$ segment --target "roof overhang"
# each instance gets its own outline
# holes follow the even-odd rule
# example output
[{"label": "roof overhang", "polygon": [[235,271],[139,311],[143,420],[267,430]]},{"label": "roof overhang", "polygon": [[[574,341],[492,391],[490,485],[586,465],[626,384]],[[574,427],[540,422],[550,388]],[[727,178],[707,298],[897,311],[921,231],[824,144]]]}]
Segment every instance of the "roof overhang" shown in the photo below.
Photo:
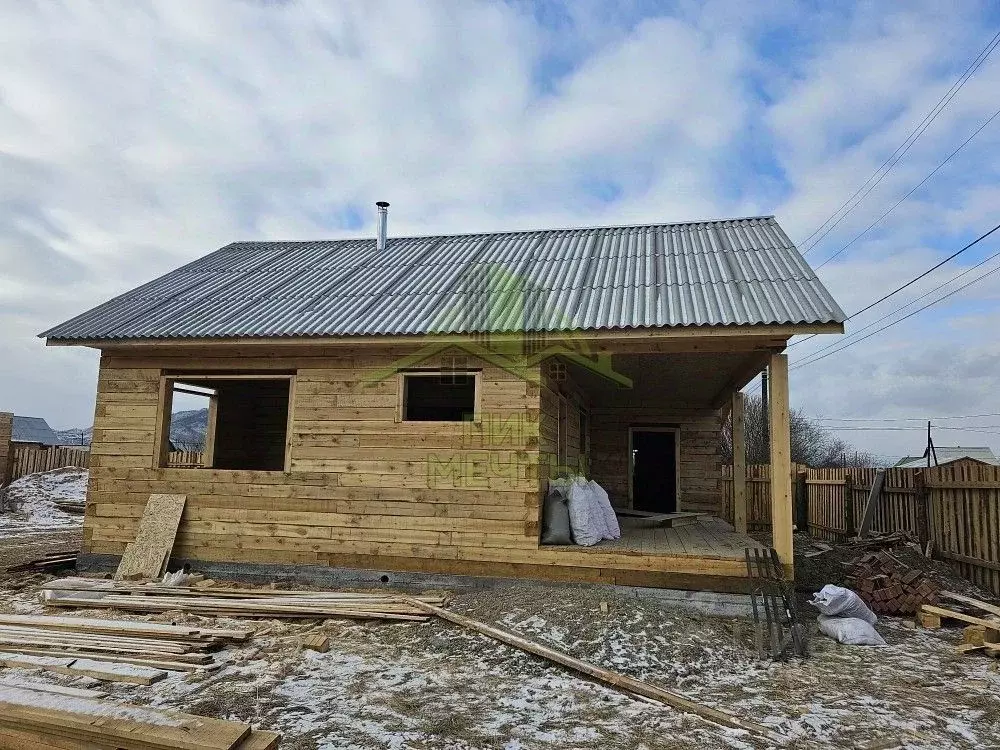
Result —
[{"label": "roof overhang", "polygon": [[[710,346],[708,342],[715,341],[727,346],[743,340],[751,348],[772,347],[797,335],[814,334],[843,334],[843,322],[774,325],[684,326],[674,327],[555,331],[504,332],[486,334],[491,342],[516,342],[530,338],[587,344],[599,347],[618,348],[619,344],[644,345],[676,344],[680,346],[700,344]],[[445,345],[481,341],[482,334],[452,334],[376,335],[257,337],[111,339],[46,339],[46,346],[82,346],[100,349],[207,348],[258,347],[282,348],[287,347],[366,347],[424,345],[429,343]]]}]

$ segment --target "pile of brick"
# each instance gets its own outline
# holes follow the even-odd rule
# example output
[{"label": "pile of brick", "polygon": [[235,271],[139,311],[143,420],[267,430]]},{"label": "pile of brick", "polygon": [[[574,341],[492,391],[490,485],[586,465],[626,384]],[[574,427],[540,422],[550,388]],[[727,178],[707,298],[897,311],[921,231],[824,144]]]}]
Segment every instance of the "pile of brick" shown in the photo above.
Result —
[{"label": "pile of brick", "polygon": [[940,587],[919,570],[905,565],[888,553],[883,551],[864,555],[851,563],[846,572],[846,582],[865,602],[874,613],[881,615],[910,615],[916,613],[922,604],[935,604]]}]

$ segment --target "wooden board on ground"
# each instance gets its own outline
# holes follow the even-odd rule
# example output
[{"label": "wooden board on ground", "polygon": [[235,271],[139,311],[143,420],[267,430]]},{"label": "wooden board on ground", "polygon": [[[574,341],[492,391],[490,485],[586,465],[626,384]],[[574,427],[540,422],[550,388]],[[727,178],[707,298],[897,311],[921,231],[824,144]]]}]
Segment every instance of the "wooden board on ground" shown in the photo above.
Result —
[{"label": "wooden board on ground", "polygon": [[920,615],[926,614],[944,619],[951,619],[982,626],[987,629],[994,630],[1000,628],[1000,621],[993,621],[969,615],[959,612],[931,605],[925,604],[921,606]]},{"label": "wooden board on ground", "polygon": [[114,577],[118,580],[140,578],[154,579],[163,576],[174,542],[186,499],[186,495],[151,494],[147,503],[136,533],[135,541],[127,545]]},{"label": "wooden board on ground", "polygon": [[114,663],[92,659],[57,656],[29,655],[14,653],[0,652],[0,664],[12,668],[35,669],[79,677],[83,676],[105,681],[144,685],[149,685],[165,677],[167,673],[159,669],[121,663]]},{"label": "wooden board on ground", "polygon": [[34,732],[77,741],[79,747],[111,747],[126,750],[231,750],[251,735],[251,727],[245,723],[212,719],[173,711],[80,698],[74,699],[70,710],[64,698],[24,689],[2,686],[0,690],[0,733],[7,729],[22,732]]},{"label": "wooden board on ground", "polygon": [[616,514],[624,525],[636,527],[678,527],[698,523],[701,518],[710,514],[704,513],[687,512],[667,513],[654,513],[630,509],[616,509]]},{"label": "wooden board on ground", "polygon": [[281,735],[275,732],[260,730],[252,730],[249,736],[236,746],[235,750],[274,750],[278,745]]}]

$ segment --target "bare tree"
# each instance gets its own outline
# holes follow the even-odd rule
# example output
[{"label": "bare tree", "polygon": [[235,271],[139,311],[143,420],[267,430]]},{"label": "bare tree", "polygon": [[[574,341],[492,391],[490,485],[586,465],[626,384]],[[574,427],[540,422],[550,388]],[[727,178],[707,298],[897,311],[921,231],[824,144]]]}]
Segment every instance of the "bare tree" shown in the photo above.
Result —
[{"label": "bare tree", "polygon": [[[817,468],[846,466],[853,467],[872,467],[881,465],[875,455],[858,450],[808,418],[802,410],[790,410],[791,461]],[[747,464],[765,464],[770,462],[769,447],[765,440],[764,426],[766,417],[760,396],[745,396],[745,436]],[[723,460],[732,462],[732,426],[730,414],[723,427],[721,442]]]}]

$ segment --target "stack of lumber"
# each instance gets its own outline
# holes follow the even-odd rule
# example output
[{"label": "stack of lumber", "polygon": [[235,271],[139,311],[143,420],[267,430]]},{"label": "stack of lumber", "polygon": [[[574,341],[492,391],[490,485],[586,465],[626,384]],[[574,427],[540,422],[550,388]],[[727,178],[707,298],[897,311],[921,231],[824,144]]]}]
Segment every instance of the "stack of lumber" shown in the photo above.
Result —
[{"label": "stack of lumber", "polygon": [[271,750],[277,747],[281,735],[271,732],[255,730],[247,723],[214,719],[178,712],[135,705],[119,704],[87,697],[18,687],[0,687],[0,750],[67,750],[72,747],[94,750]]},{"label": "stack of lumber", "polygon": [[226,643],[245,641],[252,633],[248,630],[187,627],[155,623],[85,618],[24,615],[0,615],[0,665],[42,670],[119,682],[150,684],[166,676],[166,671],[193,672],[214,668],[213,658],[210,653]]},{"label": "stack of lumber", "polygon": [[959,653],[981,652],[995,658],[1000,658],[1000,606],[987,603],[967,596],[945,591],[940,594],[941,598],[961,602],[967,611],[931,605],[921,606],[918,618],[923,627],[933,629],[940,628],[943,621],[952,620],[962,623],[968,623],[963,629],[963,642],[957,649]]},{"label": "stack of lumber", "polygon": [[59,552],[51,552],[40,558],[6,568],[6,572],[42,572],[60,568],[75,566],[77,559],[77,551],[61,551]]},{"label": "stack of lumber", "polygon": [[[428,619],[426,613],[412,605],[405,596],[377,593],[302,591],[286,591],[271,589],[206,588],[194,586],[166,586],[159,584],[133,584],[109,581],[86,581],[86,588],[80,588],[68,579],[46,586],[41,593],[42,602],[49,607],[109,608],[135,612],[161,612],[177,610],[199,615],[296,619],[311,618],[347,618],[410,621],[422,622]],[[429,596],[417,598],[429,604],[443,604],[442,597]]]},{"label": "stack of lumber", "polygon": [[908,567],[884,551],[866,554],[849,565],[846,574],[846,584],[857,592],[873,612],[882,615],[913,615],[921,605],[936,602],[940,587],[919,570]]}]

